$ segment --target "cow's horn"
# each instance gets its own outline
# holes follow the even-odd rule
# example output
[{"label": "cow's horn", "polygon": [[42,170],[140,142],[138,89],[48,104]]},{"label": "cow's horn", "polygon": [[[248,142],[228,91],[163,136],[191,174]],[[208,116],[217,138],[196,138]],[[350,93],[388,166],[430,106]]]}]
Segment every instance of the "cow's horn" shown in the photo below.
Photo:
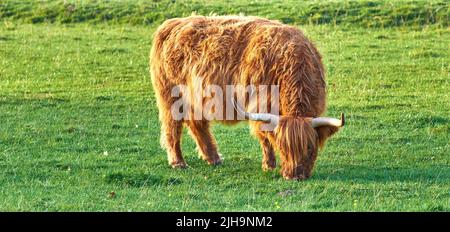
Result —
[{"label": "cow's horn", "polygon": [[279,116],[273,114],[267,113],[251,113],[244,111],[236,101],[234,98],[232,101],[233,106],[239,114],[243,115],[245,118],[246,119],[253,121],[257,121],[272,122],[277,125],[279,121]]},{"label": "cow's horn", "polygon": [[341,113],[341,117],[340,119],[324,117],[313,118],[312,121],[312,125],[315,129],[315,127],[326,126],[331,126],[340,127],[344,126],[345,122],[345,118],[344,113]]}]

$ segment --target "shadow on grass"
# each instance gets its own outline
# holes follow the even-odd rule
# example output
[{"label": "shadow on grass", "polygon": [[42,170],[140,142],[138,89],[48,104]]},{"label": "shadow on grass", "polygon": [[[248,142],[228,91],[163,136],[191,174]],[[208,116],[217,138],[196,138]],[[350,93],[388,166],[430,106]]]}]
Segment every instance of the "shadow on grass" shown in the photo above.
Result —
[{"label": "shadow on grass", "polygon": [[119,172],[115,173],[112,173],[105,176],[105,181],[110,184],[115,184],[123,186],[140,188],[139,187],[163,185],[164,186],[173,185],[177,185],[183,183],[182,179],[178,178],[170,177],[166,177],[161,175],[157,175],[149,173],[124,173]]},{"label": "shadow on grass", "polygon": [[[427,166],[414,167],[413,163],[407,167],[394,167],[362,165],[337,164],[334,166],[316,166],[310,180],[332,180],[348,182],[378,182],[382,183],[391,182],[421,182],[446,183],[450,178],[450,167],[440,164],[431,164]],[[216,166],[210,166],[204,161],[192,155],[187,155],[185,158],[190,168],[179,170],[172,170],[167,164],[164,159],[152,164],[171,172],[175,172],[184,176],[198,175],[199,179],[206,176],[211,180],[218,180],[223,181],[224,179],[231,178],[237,183],[241,179],[243,174],[247,177],[242,180],[254,179],[256,178],[262,181],[274,181],[283,179],[280,173],[280,164],[277,162],[277,169],[270,171],[263,171],[261,167],[261,161],[259,157],[234,156],[227,158],[225,155],[223,164]]]},{"label": "shadow on grass", "polygon": [[[344,165],[340,164],[335,166],[321,166],[315,168],[310,180],[319,180],[368,183],[373,182],[385,183],[390,182],[424,182],[440,184],[447,183],[450,178],[450,167],[443,165],[430,165],[426,167],[399,167],[388,167],[382,166],[376,167],[365,165]],[[216,167],[208,166],[200,160],[190,160],[192,165],[196,170],[196,175],[202,176],[203,175],[209,176],[212,180],[217,178],[221,180],[234,177],[234,182],[241,182],[237,180],[244,175],[249,178],[244,178],[245,181],[256,178],[262,181],[274,181],[283,179],[280,173],[280,168],[279,163],[275,170],[264,172],[261,168],[259,159],[257,159],[242,157],[244,158],[235,158],[225,159],[224,163]],[[187,173],[193,174],[194,172],[187,170]]]},{"label": "shadow on grass", "polygon": [[443,165],[430,165],[430,167],[422,167],[418,168],[410,167],[406,168],[402,167],[397,168],[387,167],[374,167],[358,165],[340,165],[335,167],[337,170],[330,170],[330,168],[321,168],[315,170],[312,179],[319,180],[333,180],[342,181],[365,182],[423,182],[446,183],[450,178],[450,167]]}]

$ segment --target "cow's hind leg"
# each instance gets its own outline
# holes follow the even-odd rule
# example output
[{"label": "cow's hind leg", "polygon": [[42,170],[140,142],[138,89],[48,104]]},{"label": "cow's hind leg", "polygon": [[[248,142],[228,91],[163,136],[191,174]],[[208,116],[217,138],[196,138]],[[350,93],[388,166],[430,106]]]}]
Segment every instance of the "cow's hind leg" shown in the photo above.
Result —
[{"label": "cow's hind leg", "polygon": [[191,121],[186,121],[188,127],[191,135],[196,142],[198,150],[202,159],[207,161],[208,163],[213,165],[220,164],[222,160],[217,150],[217,146],[214,137],[210,132],[209,127],[209,122],[201,120],[193,120]]},{"label": "cow's hind leg", "polygon": [[181,148],[182,122],[173,120],[168,118],[162,120],[161,133],[161,145],[165,148],[167,152],[169,165],[170,165],[174,168],[184,168],[187,166],[182,155]]},{"label": "cow's hind leg", "polygon": [[166,96],[170,96],[169,90],[171,90],[170,86],[164,86],[163,83],[157,81],[156,79],[155,83],[159,84],[155,89],[159,110],[159,117],[161,124],[161,145],[167,152],[169,165],[170,165],[174,168],[183,168],[187,166],[183,158],[181,150],[181,139],[183,124],[183,120],[174,120],[172,113],[171,108],[175,99]]}]

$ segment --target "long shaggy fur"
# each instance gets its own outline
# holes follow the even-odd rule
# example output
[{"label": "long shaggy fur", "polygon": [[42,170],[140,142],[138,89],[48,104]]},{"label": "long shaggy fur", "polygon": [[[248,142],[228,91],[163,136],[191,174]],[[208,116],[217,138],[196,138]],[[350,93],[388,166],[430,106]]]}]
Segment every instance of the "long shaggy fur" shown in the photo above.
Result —
[{"label": "long shaggy fur", "polygon": [[318,147],[317,136],[314,129],[309,122],[308,122],[303,118],[288,117],[282,119],[275,131],[276,144],[278,144],[281,155],[282,167],[282,175],[288,177],[295,177],[299,179],[304,179],[308,178],[315,161]]},{"label": "long shaggy fur", "polygon": [[[184,163],[179,148],[180,125],[172,120],[170,114],[170,107],[174,100],[170,96],[172,86],[181,84],[186,85],[191,89],[201,88],[212,84],[222,86],[225,92],[225,85],[280,85],[280,112],[282,119],[275,132],[263,133],[258,130],[260,123],[252,123],[253,130],[261,141],[265,156],[272,156],[272,146],[278,149],[281,155],[283,176],[287,178],[305,178],[309,176],[317,154],[317,149],[336,129],[313,129],[308,118],[320,116],[325,111],[326,101],[324,70],[319,53],[313,44],[297,28],[266,19],[255,17],[223,16],[193,16],[166,20],[158,29],[154,37],[150,63],[152,80],[156,95],[162,126],[162,138],[169,155],[169,162],[174,166]],[[217,163],[219,158],[214,139],[208,130],[207,122],[193,123],[188,120],[183,122],[191,129],[191,134],[212,137],[208,139],[195,138],[204,159],[211,163]],[[266,166],[273,169],[274,157],[264,157],[264,160],[271,160]],[[201,86],[195,78],[202,77]]]}]

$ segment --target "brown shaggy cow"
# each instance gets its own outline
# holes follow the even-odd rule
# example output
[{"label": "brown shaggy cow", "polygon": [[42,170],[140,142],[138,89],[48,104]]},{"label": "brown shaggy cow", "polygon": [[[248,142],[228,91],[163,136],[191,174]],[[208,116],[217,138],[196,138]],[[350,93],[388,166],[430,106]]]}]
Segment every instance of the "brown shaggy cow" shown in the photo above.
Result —
[{"label": "brown shaggy cow", "polygon": [[[158,105],[161,124],[161,143],[167,151],[169,163],[172,167],[186,167],[180,147],[180,140],[183,124],[187,126],[198,147],[201,157],[210,164],[218,164],[222,161],[214,138],[209,129],[210,121],[205,119],[200,120],[188,119],[176,120],[171,113],[171,107],[178,98],[172,97],[171,92],[176,85],[186,85],[192,90],[198,87],[198,78],[201,78],[201,87],[213,84],[225,88],[226,85],[279,85],[279,116],[264,114],[248,113],[250,104],[244,104],[245,111],[238,104],[233,110],[249,119],[253,134],[259,139],[263,152],[262,166],[264,170],[273,170],[276,166],[275,150],[279,150],[282,169],[281,174],[287,179],[305,179],[310,177],[317,156],[318,148],[323,146],[326,140],[344,124],[343,114],[341,120],[319,117],[326,109],[326,96],[324,70],[320,55],[316,48],[303,34],[299,29],[278,22],[256,17],[230,16],[193,16],[185,18],[176,18],[165,21],[155,33],[150,57],[151,75]],[[269,121],[276,124],[273,131],[263,131],[259,127]],[[233,123],[239,120],[222,121],[226,123]],[[190,111],[197,106],[192,104]],[[276,117],[275,121],[267,120],[271,118]]]}]

